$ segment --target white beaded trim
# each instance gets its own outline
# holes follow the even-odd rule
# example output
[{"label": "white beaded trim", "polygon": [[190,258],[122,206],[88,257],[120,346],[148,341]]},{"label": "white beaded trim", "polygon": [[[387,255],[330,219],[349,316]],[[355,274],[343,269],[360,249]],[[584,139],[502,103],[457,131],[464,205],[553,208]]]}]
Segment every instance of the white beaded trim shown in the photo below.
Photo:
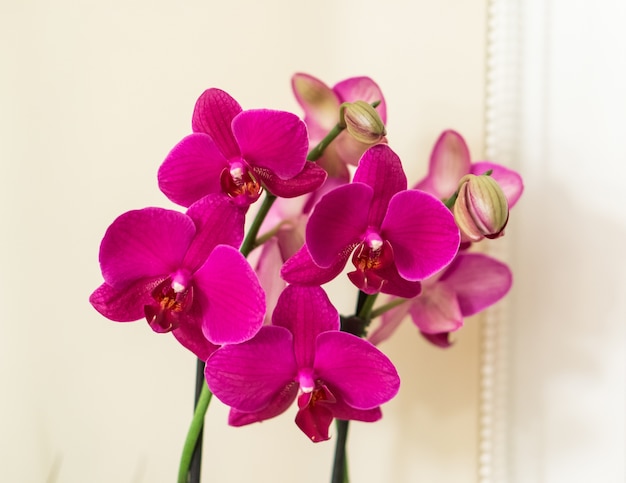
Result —
[{"label": "white beaded trim", "polygon": [[[486,159],[501,164],[511,166],[516,162],[519,127],[519,87],[520,77],[519,66],[520,58],[519,37],[521,29],[519,0],[488,0],[487,15],[486,89],[485,104],[485,149]],[[507,453],[508,442],[507,431],[507,346],[508,312],[506,298],[485,312],[482,321],[482,333],[478,469],[478,482],[483,483],[504,483],[508,480]],[[489,254],[505,262],[509,259],[507,236],[489,244]]]}]

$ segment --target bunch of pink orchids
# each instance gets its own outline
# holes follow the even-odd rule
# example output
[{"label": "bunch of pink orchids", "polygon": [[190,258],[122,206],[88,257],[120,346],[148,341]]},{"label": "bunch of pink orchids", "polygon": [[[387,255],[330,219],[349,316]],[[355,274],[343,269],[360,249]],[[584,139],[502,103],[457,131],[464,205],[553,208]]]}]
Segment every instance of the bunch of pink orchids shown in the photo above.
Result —
[{"label": "bunch of pink orchids", "polygon": [[[400,382],[395,366],[376,345],[390,337],[408,315],[425,339],[440,347],[450,346],[450,334],[463,326],[463,320],[500,300],[511,288],[512,274],[506,264],[470,249],[473,243],[502,236],[511,209],[523,191],[522,179],[516,172],[490,162],[472,162],[464,138],[452,129],[442,133],[432,151],[427,177],[409,187],[400,159],[386,141],[386,102],[378,85],[368,77],[349,78],[331,88],[311,75],[297,74],[292,77],[292,88],[305,116],[269,109],[244,110],[228,93],[212,87],[198,98],[192,116],[192,131],[171,150],[158,170],[158,186],[169,199],[184,208],[180,211],[154,207],[126,212],[113,221],[101,242],[99,259],[104,282],[89,298],[93,307],[110,320],[124,322],[144,319],[155,333],[169,333],[203,363],[204,379],[179,469],[179,482],[192,481],[192,455],[201,437],[201,427],[212,393],[230,408],[229,425],[242,426],[278,416],[297,401],[296,425],[313,443],[328,440],[330,423],[337,419],[337,445],[333,481],[346,481],[345,442],[348,420],[372,422],[382,418],[381,406],[397,394]],[[342,317],[321,286],[336,278],[346,278],[359,290],[355,313]],[[247,215],[253,218],[244,234]]]}]

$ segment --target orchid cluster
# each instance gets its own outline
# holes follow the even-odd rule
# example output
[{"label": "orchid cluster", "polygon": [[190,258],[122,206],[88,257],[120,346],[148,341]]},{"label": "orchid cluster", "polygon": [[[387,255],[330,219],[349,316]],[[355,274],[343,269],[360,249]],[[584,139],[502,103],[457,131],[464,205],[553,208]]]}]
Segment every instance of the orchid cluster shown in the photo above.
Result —
[{"label": "orchid cluster", "polygon": [[[451,346],[450,334],[463,326],[463,320],[500,300],[512,286],[511,270],[502,262],[470,249],[474,243],[502,236],[511,209],[524,190],[520,175],[492,162],[472,162],[465,139],[453,130],[444,131],[434,145],[427,177],[409,186],[401,161],[387,141],[385,100],[379,86],[368,77],[353,77],[330,87],[311,75],[294,74],[291,86],[305,116],[269,109],[244,109],[227,92],[214,88],[206,90],[196,102],[192,118],[192,132],[173,147],[158,170],[158,187],[180,210],[152,207],[126,212],[111,223],[101,243],[99,259],[104,282],[91,294],[90,303],[106,318],[120,322],[144,320],[155,333],[171,333],[179,343],[205,363],[204,412],[211,393],[230,407],[229,425],[240,426],[263,421],[285,412],[296,401],[296,425],[313,443],[328,440],[332,420],[374,422],[382,417],[381,406],[397,394],[401,382],[392,362],[378,347],[409,316],[426,340],[439,347]],[[359,290],[355,314],[340,315],[322,286],[340,276]],[[187,481],[189,450],[193,450],[205,413],[197,410],[185,448],[179,481]]]}]

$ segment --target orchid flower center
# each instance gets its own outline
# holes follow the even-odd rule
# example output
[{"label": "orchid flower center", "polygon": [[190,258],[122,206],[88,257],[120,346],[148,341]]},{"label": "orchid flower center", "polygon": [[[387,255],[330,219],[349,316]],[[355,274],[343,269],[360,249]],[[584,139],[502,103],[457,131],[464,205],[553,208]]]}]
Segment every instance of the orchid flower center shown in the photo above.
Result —
[{"label": "orchid flower center", "polygon": [[380,292],[387,280],[382,270],[392,265],[394,260],[392,245],[386,240],[384,240],[376,231],[369,231],[366,235],[364,240],[358,245],[353,253],[352,262],[357,270],[348,273],[348,277],[358,288],[366,293],[371,294]]},{"label": "orchid flower center", "polygon": [[321,381],[317,380],[314,384],[313,387],[305,388],[301,386],[302,394],[298,400],[298,404],[301,409],[305,407],[313,407],[317,404],[324,403],[331,404],[336,403],[336,398],[326,385]]},{"label": "orchid flower center", "polygon": [[144,307],[145,318],[150,326],[155,332],[160,333],[170,332],[179,326],[181,316],[189,311],[193,302],[193,288],[190,283],[190,277],[187,271],[180,270],[164,280],[155,287],[151,293],[153,303]]},{"label": "orchid flower center", "polygon": [[241,159],[230,162],[229,166],[223,170],[220,176],[220,180],[222,189],[227,195],[236,200],[237,204],[248,205],[256,201],[260,196],[262,192],[262,185],[254,175],[251,169],[247,163]]},{"label": "orchid flower center", "polygon": [[374,232],[369,232],[362,243],[358,245],[353,254],[352,258],[352,262],[357,270],[362,272],[381,269],[387,267],[393,263],[393,251],[389,242],[382,239],[378,233]]}]

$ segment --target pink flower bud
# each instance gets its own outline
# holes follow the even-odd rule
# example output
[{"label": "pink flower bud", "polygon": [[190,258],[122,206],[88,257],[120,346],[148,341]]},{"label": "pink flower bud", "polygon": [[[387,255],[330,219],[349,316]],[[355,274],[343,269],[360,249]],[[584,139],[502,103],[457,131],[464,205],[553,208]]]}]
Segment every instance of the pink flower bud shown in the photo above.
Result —
[{"label": "pink flower bud", "polygon": [[498,183],[494,178],[487,174],[478,176],[469,173],[460,180],[458,191],[458,195],[453,208],[454,217],[462,236],[462,241],[476,242],[485,237],[492,239],[501,236],[508,221],[509,212],[507,199]]},{"label": "pink flower bud", "polygon": [[384,124],[375,108],[366,102],[360,100],[350,103],[347,102],[341,105],[341,121],[345,126],[348,133],[358,141],[368,145],[372,145],[381,141],[386,134],[386,129]]}]

